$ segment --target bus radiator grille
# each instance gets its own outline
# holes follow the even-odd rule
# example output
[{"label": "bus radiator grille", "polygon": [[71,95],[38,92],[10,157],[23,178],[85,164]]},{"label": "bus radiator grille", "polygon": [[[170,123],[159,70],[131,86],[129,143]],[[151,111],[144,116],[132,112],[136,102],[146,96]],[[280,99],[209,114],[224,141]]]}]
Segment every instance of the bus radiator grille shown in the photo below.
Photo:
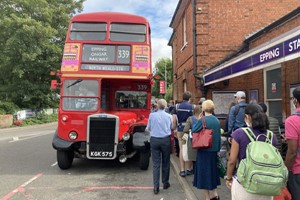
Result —
[{"label": "bus radiator grille", "polygon": [[[104,157],[113,157],[114,153],[115,138],[116,120],[115,118],[90,118],[89,137],[89,151],[92,152],[92,151],[97,152],[112,152],[112,155],[111,153]],[[99,156],[94,156],[97,157]]]}]

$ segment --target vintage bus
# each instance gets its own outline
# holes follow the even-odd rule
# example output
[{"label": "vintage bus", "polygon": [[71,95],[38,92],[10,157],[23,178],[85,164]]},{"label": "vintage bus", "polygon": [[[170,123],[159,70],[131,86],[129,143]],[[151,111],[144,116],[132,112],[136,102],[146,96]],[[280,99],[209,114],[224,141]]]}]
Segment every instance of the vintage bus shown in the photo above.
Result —
[{"label": "vintage bus", "polygon": [[58,127],[53,139],[52,146],[57,152],[57,164],[62,169],[67,169],[72,166],[74,158],[79,158],[112,160],[117,159],[123,163],[129,158],[136,157],[140,168],[144,170],[148,168],[150,155],[149,132],[145,131],[151,107],[151,83],[152,79],[150,25],[148,21],[143,17],[136,15],[112,12],[99,12],[95,13],[78,14],[71,18],[67,34],[62,60],[61,69],[55,73],[59,78],[51,82],[51,89],[60,88],[60,103],[58,117]]}]

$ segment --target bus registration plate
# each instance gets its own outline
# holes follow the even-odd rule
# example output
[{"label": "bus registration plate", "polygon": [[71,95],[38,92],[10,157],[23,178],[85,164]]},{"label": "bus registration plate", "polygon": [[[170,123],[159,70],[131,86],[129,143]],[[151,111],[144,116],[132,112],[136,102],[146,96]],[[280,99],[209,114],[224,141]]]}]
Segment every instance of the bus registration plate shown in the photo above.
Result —
[{"label": "bus registration plate", "polygon": [[106,157],[104,158],[109,158],[113,157],[113,152],[101,151],[91,151],[90,153],[90,157],[104,157],[102,158]]}]

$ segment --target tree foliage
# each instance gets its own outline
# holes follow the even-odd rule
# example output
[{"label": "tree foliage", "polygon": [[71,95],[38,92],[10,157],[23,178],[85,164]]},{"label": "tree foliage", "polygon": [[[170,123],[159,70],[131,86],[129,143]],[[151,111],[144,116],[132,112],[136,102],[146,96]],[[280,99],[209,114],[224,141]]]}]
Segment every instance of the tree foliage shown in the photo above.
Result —
[{"label": "tree foliage", "polygon": [[39,109],[53,106],[54,102],[52,97],[56,96],[50,91],[50,71],[54,71],[60,68],[62,51],[69,22],[71,16],[82,10],[83,0],[1,0],[0,3],[0,68],[0,100],[13,102],[21,108]]},{"label": "tree foliage", "polygon": [[167,100],[173,99],[172,98],[172,89],[173,75],[172,64],[172,60],[168,58],[160,58],[155,64],[154,71],[153,69],[154,76],[159,77],[159,79],[158,80],[154,80],[154,84],[152,90],[152,96],[158,97],[162,97],[162,96],[159,92],[159,80],[167,80],[167,87],[166,94],[164,98]]}]

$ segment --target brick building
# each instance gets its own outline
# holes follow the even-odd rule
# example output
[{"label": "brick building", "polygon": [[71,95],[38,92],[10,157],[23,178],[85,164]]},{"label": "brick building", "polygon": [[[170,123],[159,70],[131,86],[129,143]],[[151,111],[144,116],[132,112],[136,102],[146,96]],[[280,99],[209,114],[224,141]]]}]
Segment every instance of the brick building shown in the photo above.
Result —
[{"label": "brick building", "polygon": [[[274,116],[283,121],[291,112],[289,97],[291,91],[300,81],[300,66],[299,61],[300,53],[300,41],[299,37],[300,23],[299,0],[288,0],[284,1],[230,0],[225,1],[221,0],[212,1],[206,0],[180,0],[169,26],[174,29],[168,45],[172,46],[173,68],[174,77],[173,82],[173,99],[181,100],[183,91],[190,90],[194,95],[195,104],[201,97],[213,99],[216,105],[216,114],[223,115],[228,114],[229,104],[234,101],[233,94],[238,90],[244,90],[251,101],[266,102],[269,107],[269,114]],[[283,52],[293,48],[289,55]],[[291,41],[293,47],[289,47]]]}]

